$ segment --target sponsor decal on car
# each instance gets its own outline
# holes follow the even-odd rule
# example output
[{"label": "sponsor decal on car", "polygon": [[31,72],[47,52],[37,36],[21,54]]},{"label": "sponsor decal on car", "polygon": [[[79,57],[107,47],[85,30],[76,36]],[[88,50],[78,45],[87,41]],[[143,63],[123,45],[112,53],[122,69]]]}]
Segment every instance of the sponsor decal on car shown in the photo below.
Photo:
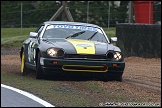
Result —
[{"label": "sponsor decal on car", "polygon": [[82,48],[87,49],[87,47],[93,47],[91,45],[87,44],[78,44],[75,46],[84,47]]},{"label": "sponsor decal on car", "polygon": [[93,31],[97,31],[97,28],[90,27],[84,26],[79,26],[65,25],[51,25],[47,27],[47,29],[56,28],[63,28],[76,29],[86,30]]},{"label": "sponsor decal on car", "polygon": [[80,40],[66,39],[68,41],[74,46],[77,52],[77,54],[95,54],[95,47],[94,42],[92,42],[85,40]]}]

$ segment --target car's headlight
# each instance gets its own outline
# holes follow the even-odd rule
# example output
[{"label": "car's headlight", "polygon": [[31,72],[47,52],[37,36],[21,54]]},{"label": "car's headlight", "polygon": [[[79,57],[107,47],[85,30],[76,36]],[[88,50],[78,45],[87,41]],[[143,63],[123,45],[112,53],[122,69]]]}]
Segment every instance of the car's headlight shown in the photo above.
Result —
[{"label": "car's headlight", "polygon": [[47,54],[52,57],[62,57],[64,55],[64,51],[61,49],[50,48],[47,50]]},{"label": "car's headlight", "polygon": [[116,59],[117,61],[122,59],[122,57],[121,53],[117,52],[115,52],[114,57],[115,61]]},{"label": "car's headlight", "polygon": [[57,53],[57,50],[53,48],[51,48],[47,50],[47,54],[51,56],[52,57],[56,57]]},{"label": "car's headlight", "polygon": [[117,52],[109,51],[107,54],[107,59],[109,60],[113,60],[118,61],[123,60],[123,57],[121,52]]}]

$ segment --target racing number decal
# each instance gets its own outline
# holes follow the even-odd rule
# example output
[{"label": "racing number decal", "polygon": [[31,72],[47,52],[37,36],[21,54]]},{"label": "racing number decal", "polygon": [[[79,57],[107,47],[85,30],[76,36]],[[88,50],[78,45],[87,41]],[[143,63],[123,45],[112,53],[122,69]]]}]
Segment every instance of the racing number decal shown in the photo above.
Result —
[{"label": "racing number decal", "polygon": [[30,42],[28,46],[28,58],[29,62],[32,62],[33,61],[35,65],[35,60],[36,52],[34,48],[35,43],[34,42]]}]

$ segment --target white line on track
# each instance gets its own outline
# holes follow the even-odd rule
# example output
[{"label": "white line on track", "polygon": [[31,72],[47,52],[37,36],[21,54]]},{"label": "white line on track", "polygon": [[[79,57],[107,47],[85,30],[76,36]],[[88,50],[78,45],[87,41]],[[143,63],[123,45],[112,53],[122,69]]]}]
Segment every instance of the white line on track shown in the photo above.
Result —
[{"label": "white line on track", "polygon": [[21,94],[27,97],[32,99],[33,100],[45,106],[46,107],[56,107],[51,104],[35,96],[34,95],[24,91],[20,90],[16,88],[13,88],[13,87],[2,84],[1,83],[1,87],[2,87],[12,90]]}]

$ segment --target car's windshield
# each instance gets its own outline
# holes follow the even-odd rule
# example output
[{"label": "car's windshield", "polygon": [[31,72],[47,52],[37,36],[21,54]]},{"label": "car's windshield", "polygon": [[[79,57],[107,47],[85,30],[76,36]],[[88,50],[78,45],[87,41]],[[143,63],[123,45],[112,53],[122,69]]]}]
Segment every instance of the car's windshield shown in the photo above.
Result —
[{"label": "car's windshield", "polygon": [[79,26],[65,25],[51,25],[47,27],[43,36],[43,38],[49,38],[47,39],[54,38],[58,38],[73,39],[77,39],[88,40],[102,42],[107,42],[107,41],[102,31],[100,30],[102,29],[96,28],[83,26]]}]

